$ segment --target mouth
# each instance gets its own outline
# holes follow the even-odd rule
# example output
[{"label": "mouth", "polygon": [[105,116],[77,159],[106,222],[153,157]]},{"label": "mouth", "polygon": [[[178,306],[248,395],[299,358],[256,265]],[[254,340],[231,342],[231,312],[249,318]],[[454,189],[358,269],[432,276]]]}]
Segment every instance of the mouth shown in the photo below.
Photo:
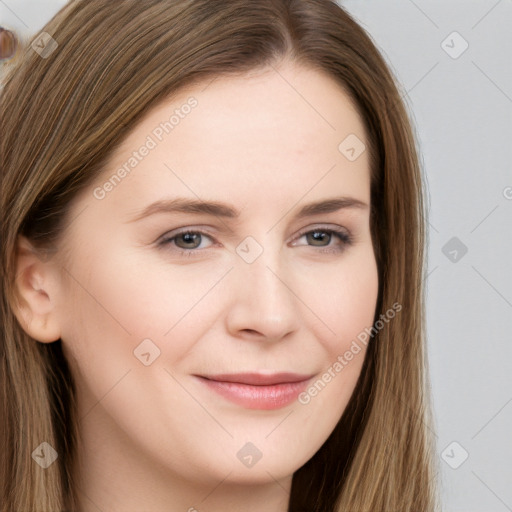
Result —
[{"label": "mouth", "polygon": [[212,375],[195,375],[208,389],[215,392],[235,404],[248,409],[270,410],[283,408],[293,402],[305,388],[313,376],[286,372],[267,374],[255,372],[255,373],[224,374]]}]

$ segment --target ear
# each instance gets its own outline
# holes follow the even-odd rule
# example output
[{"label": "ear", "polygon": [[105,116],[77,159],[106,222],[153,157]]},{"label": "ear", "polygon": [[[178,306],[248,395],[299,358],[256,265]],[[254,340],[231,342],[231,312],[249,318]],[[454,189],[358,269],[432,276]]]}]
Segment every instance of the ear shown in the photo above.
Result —
[{"label": "ear", "polygon": [[14,305],[14,312],[24,331],[34,339],[44,343],[48,343],[59,340],[61,334],[55,304],[57,285],[55,264],[50,261],[41,253],[23,236],[19,236],[17,244],[16,271],[16,278],[15,289],[17,301]]}]

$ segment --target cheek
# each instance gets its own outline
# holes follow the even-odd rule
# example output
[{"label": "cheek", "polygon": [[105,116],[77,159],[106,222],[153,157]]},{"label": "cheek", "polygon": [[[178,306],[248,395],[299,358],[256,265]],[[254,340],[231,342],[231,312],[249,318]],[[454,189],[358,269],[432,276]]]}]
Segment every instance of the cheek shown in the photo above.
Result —
[{"label": "cheek", "polygon": [[211,306],[211,300],[202,300],[225,273],[226,269],[216,267],[208,272],[198,272],[194,265],[182,266],[148,263],[148,257],[141,252],[135,255],[131,250],[121,251],[102,243],[101,249],[92,247],[66,269],[63,299],[60,305],[62,322],[62,339],[68,353],[76,360],[81,373],[88,376],[98,390],[106,389],[129,368],[138,368],[142,366],[138,351],[149,348],[151,358],[156,357],[154,367],[163,366],[163,359],[168,364],[177,364],[189,353],[196,340],[200,338],[215,315],[215,311]]},{"label": "cheek", "polygon": [[[323,344],[324,365],[314,381],[298,396],[297,407],[303,419],[301,430],[309,433],[309,437],[304,439],[304,444],[311,447],[311,457],[327,437],[331,434],[346,408],[352,395],[361,372],[367,350],[367,346],[371,339],[367,332],[373,323],[378,292],[378,280],[377,269],[370,264],[365,269],[365,273],[357,275],[349,271],[337,274],[340,282],[331,281],[322,294],[314,297],[323,322],[318,325],[316,338]],[[324,322],[336,333],[333,334],[326,330]]]},{"label": "cheek", "polygon": [[332,361],[349,349],[351,342],[367,328],[371,327],[374,321],[379,288],[378,271],[375,259],[372,252],[368,251],[355,252],[329,269],[325,268],[319,271],[323,275],[311,276],[310,281],[324,284],[308,288],[308,303],[322,322],[322,337],[318,331],[318,337],[322,338]]},{"label": "cheek", "polygon": [[67,289],[64,294],[64,308],[69,314],[69,318],[81,318],[88,323],[92,322],[102,330],[106,329],[110,332],[116,330],[120,336],[129,336],[134,339],[151,335],[161,336],[170,329],[205,292],[212,284],[214,278],[192,279],[178,267],[166,266],[149,256],[141,249],[121,249],[127,242],[122,240],[113,240],[110,245],[103,243],[91,248],[79,258],[75,258],[75,263],[70,269]]},{"label": "cheek", "polygon": [[379,288],[378,269],[372,252],[368,252],[355,254],[339,265],[339,269],[330,271],[331,279],[325,279],[325,286],[309,289],[309,303],[321,320],[316,331],[316,338],[322,342],[325,357],[323,371],[299,399],[299,403],[305,406],[315,401],[314,407],[324,411],[326,424],[334,425],[347,405],[361,371],[368,345],[372,341],[369,334],[374,321]]}]

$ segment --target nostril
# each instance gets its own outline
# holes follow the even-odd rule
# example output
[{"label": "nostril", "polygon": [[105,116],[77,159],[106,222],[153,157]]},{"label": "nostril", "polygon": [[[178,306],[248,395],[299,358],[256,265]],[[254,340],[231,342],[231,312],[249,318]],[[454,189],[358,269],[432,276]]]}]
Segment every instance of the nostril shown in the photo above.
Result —
[{"label": "nostril", "polygon": [[247,332],[251,334],[258,334],[258,331],[250,329],[244,329],[244,332]]}]

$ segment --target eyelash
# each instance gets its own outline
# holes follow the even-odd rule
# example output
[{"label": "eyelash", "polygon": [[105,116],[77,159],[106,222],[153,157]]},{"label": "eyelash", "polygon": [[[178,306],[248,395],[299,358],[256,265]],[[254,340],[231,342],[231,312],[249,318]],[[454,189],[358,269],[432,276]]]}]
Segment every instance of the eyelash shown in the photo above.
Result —
[{"label": "eyelash", "polygon": [[[297,237],[300,238],[311,233],[323,233],[331,235],[336,235],[341,241],[342,247],[337,249],[326,249],[319,245],[319,252],[326,254],[339,254],[345,250],[349,246],[353,244],[353,237],[347,232],[331,228],[324,228],[320,226],[314,229],[301,232]],[[175,233],[174,233],[172,237],[164,236],[158,243],[158,247],[167,248],[178,237],[183,234],[204,235],[209,238],[213,238],[208,233],[200,230],[183,229]],[[204,255],[204,251],[208,251],[208,249],[183,249],[179,248],[172,250],[178,252],[179,256],[191,257]],[[318,246],[309,245],[309,247],[316,247]]]}]

